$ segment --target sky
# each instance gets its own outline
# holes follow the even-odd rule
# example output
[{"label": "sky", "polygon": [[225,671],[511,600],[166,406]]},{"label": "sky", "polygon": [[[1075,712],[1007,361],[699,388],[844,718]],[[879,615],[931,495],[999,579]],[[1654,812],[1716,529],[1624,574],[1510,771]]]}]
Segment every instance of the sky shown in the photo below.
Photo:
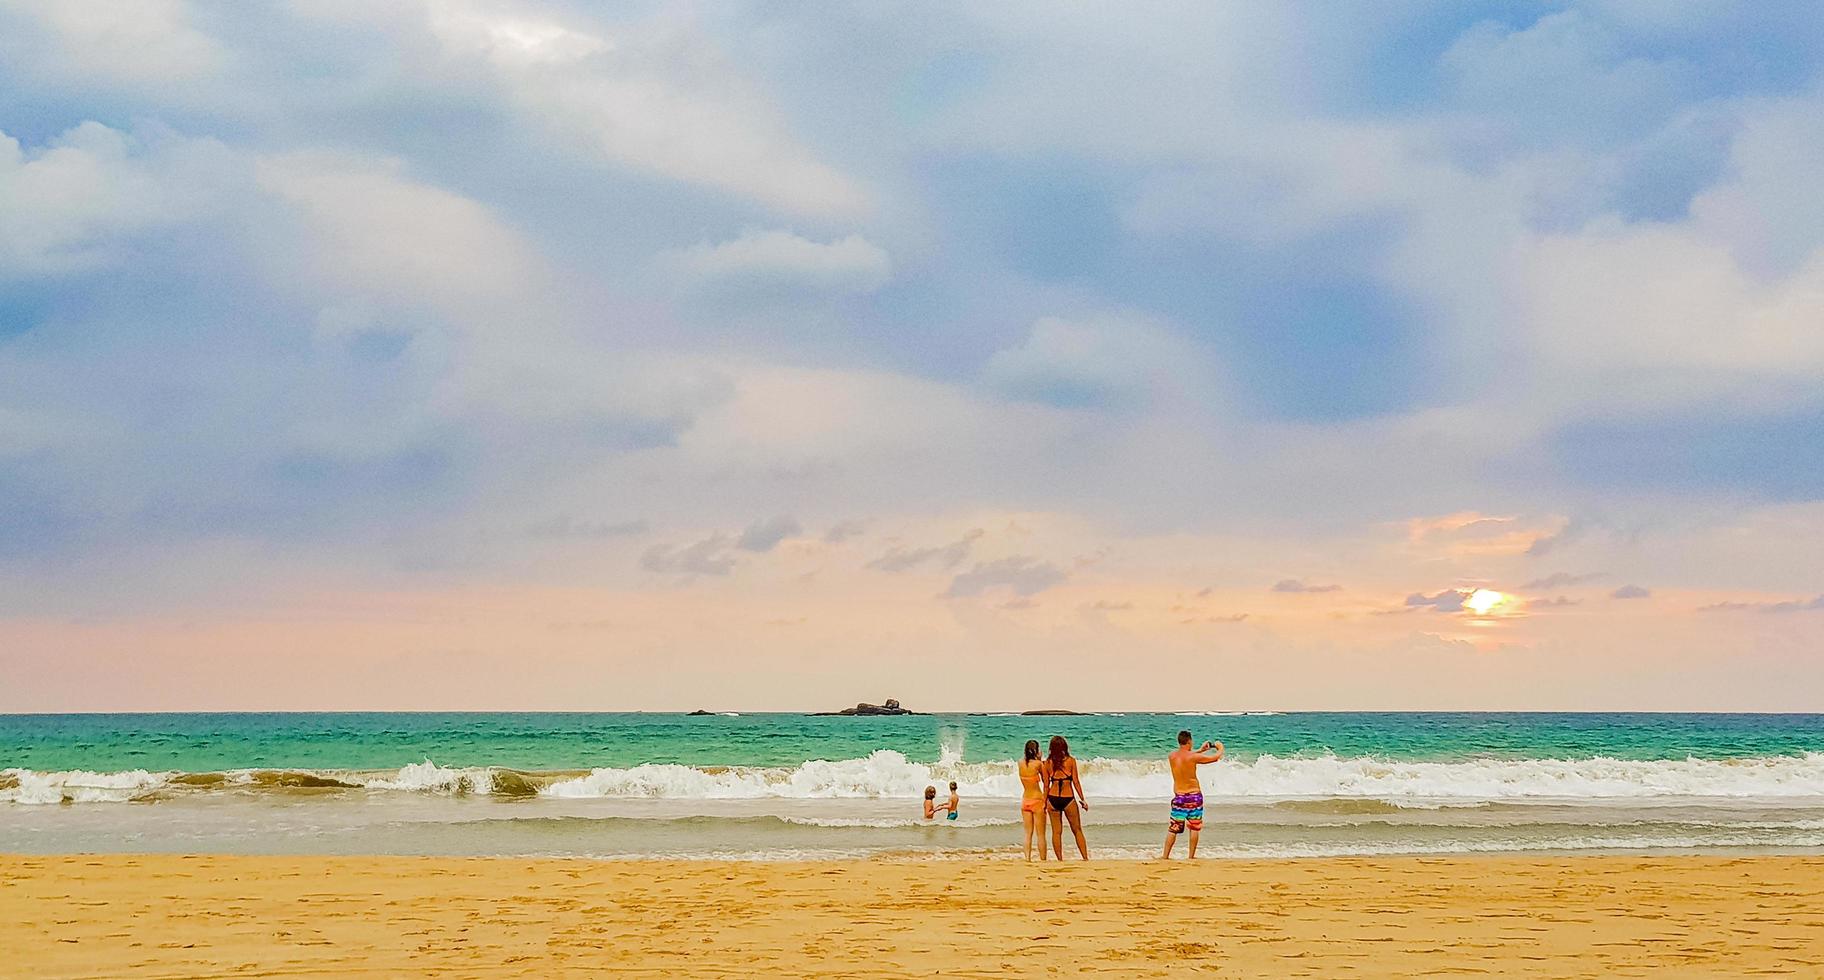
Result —
[{"label": "sky", "polygon": [[1824,15],[1816,3],[1488,2],[1097,4],[584,3],[561,0],[143,0],[127,4],[0,0],[0,711],[371,709],[813,710],[896,696],[912,708],[1820,710],[1824,673]]}]

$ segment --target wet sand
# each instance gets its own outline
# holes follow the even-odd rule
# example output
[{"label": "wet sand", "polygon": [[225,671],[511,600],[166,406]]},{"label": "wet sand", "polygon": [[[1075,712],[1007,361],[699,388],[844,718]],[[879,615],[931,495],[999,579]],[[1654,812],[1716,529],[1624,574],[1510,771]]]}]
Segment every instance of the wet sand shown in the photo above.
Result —
[{"label": "wet sand", "polygon": [[1516,974],[1534,977],[1824,975],[1824,857],[1463,857],[1026,865],[1003,860],[812,863],[606,862],[554,859],[0,855],[0,973],[29,978],[309,976],[349,977],[760,976],[1166,976],[1208,971],[1230,976],[1449,976]]}]

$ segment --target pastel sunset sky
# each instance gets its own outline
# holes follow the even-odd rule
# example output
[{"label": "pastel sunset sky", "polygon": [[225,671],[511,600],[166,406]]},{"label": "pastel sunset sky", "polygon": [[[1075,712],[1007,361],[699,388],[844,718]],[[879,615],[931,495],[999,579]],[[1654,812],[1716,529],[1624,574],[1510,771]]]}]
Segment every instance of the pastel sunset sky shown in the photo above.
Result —
[{"label": "pastel sunset sky", "polygon": [[593,3],[525,0],[268,0],[0,1],[0,710],[448,708],[812,709],[896,696],[913,708],[1819,709],[1824,675],[1824,12],[1816,3],[1507,2],[1080,4]]}]

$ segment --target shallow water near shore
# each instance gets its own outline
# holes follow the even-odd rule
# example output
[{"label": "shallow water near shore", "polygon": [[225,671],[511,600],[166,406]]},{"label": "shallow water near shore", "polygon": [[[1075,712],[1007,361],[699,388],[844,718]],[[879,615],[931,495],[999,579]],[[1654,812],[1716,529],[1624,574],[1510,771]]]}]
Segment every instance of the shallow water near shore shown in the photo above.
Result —
[{"label": "shallow water near shore", "polygon": [[[1824,715],[1354,714],[1125,714],[1034,718],[987,714],[834,719],[791,715],[497,714],[85,715],[0,716],[0,851],[45,853],[107,851],[787,858],[1017,856],[1019,829],[1012,761],[1025,739],[1064,733],[1082,762],[1091,807],[1084,822],[1096,857],[1146,857],[1162,843],[1169,782],[1162,760],[1180,726],[1227,742],[1230,758],[1203,771],[1209,818],[1199,856],[1245,857],[1508,852],[1824,853]],[[933,825],[919,818],[921,789],[954,780],[963,796],[962,818]]]}]

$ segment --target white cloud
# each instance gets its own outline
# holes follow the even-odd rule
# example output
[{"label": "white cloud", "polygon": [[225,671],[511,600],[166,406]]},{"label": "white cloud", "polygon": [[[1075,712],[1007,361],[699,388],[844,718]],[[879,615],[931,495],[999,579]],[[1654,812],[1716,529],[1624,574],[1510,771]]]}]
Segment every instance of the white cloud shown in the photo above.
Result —
[{"label": "white cloud", "polygon": [[1427,314],[1427,370],[1442,390],[1458,393],[1456,412],[1481,433],[1517,449],[1571,419],[1634,413],[1729,398],[1741,405],[1774,408],[1802,396],[1807,381],[1824,375],[1824,338],[1811,314],[1824,299],[1824,243],[1804,161],[1824,145],[1815,95],[1778,102],[1713,102],[1703,107],[1709,129],[1736,134],[1725,179],[1693,198],[1686,216],[1654,220],[1626,216],[1613,198],[1621,162],[1691,121],[1683,118],[1613,149],[1503,154],[1495,162],[1454,159],[1448,142],[1476,132],[1463,120],[1407,129],[1404,154],[1384,156],[1394,189],[1357,198],[1401,218],[1401,232],[1374,268]]},{"label": "white cloud", "polygon": [[[84,84],[98,78],[116,82],[165,84],[213,72],[225,59],[218,43],[189,24],[189,5],[182,0],[130,0],[124,3],[107,0],[0,0],[0,13],[30,18],[53,38],[54,56],[35,46],[31,37],[15,35],[10,42],[0,41],[0,49],[30,62],[37,70]],[[7,33],[0,19],[0,36]]]},{"label": "white cloud", "polygon": [[1751,274],[1764,279],[1785,276],[1814,261],[1824,240],[1824,196],[1815,192],[1819,160],[1824,158],[1824,94],[1814,91],[1803,96],[1753,105],[1745,112],[1730,151],[1729,169],[1725,179],[1695,197],[1689,208],[1697,233],[1726,247],[1739,264]]},{"label": "white cloud", "polygon": [[[1262,41],[1311,33],[1304,14],[1289,6],[1181,4],[1156,18],[1109,17],[1094,8],[1050,9],[1040,18],[1021,5],[974,5],[959,30],[969,47],[994,49],[997,69],[980,90],[943,113],[927,138],[944,146],[1008,153],[1066,150],[1131,163],[1200,156],[1213,148],[1253,138],[1253,124],[1301,97],[1313,74],[1305,70],[1306,49]],[[1333,23],[1344,20],[1333,12],[1325,12]]]},{"label": "white cloud", "polygon": [[639,356],[568,333],[558,325],[485,323],[462,338],[455,363],[428,404],[440,417],[462,423],[473,436],[501,449],[499,463],[537,486],[558,478],[586,482],[601,476],[592,469],[622,452],[672,444],[692,429],[701,414],[725,403],[732,396],[728,379],[685,358]]},{"label": "white cloud", "polygon": [[1703,398],[1739,385],[1746,376],[1815,376],[1824,370],[1824,332],[1817,331],[1815,312],[1824,296],[1824,252],[1783,282],[1763,283],[1745,272],[1725,248],[1709,243],[1689,227],[1602,222],[1575,234],[1540,237],[1528,250],[1520,272],[1525,278],[1524,329],[1558,370],[1585,373],[1632,371],[1627,387],[1602,392],[1609,397],[1624,393],[1656,401]]},{"label": "white cloud", "polygon": [[891,260],[885,251],[857,234],[824,243],[810,240],[784,230],[750,230],[734,239],[712,245],[708,243],[662,253],[657,260],[660,267],[694,285],[721,291],[740,292],[777,290],[859,294],[870,293],[886,285],[891,275]]},{"label": "white cloud", "polygon": [[[1810,327],[1824,290],[1824,231],[1809,165],[1824,149],[1815,94],[1771,102],[1691,99],[1696,74],[1680,54],[1620,33],[1601,13],[1571,11],[1516,28],[1490,23],[1466,31],[1443,61],[1443,76],[1457,91],[1425,112],[1338,118],[1271,105],[1293,87],[1298,54],[1276,45],[1257,81],[1211,80],[1197,96],[1149,101],[1124,90],[1175,64],[1177,43],[1152,37],[1141,50],[1134,27],[1084,39],[1076,22],[1043,26],[1042,44],[1065,36],[1089,49],[1132,51],[1138,67],[1116,58],[1130,80],[1110,80],[1088,69],[1101,90],[1058,102],[1012,73],[997,74],[946,131],[964,145],[1031,153],[1077,153],[1132,168],[1131,196],[1117,203],[1126,228],[1166,244],[1187,230],[1281,249],[1370,220],[1390,233],[1361,256],[1362,269],[1423,318],[1424,358],[1412,371],[1506,449],[1522,447],[1567,420],[1618,407],[1631,409],[1728,397],[1779,399],[1824,373],[1824,334]],[[1719,143],[1739,125],[1725,181],[1692,200],[1689,219],[1644,221],[1618,213],[1628,193],[1673,197],[1683,173],[1661,174],[1669,136],[1695,126]],[[1040,356],[1007,354],[993,379],[1032,391],[1051,386],[1090,401],[1105,379],[1031,367]],[[1207,117],[1198,127],[1158,125],[1168,114],[1194,111]],[[1152,135],[1132,130],[1145,125],[1198,135]],[[1265,93],[1265,112],[1236,94]],[[1790,383],[1778,392],[1759,384],[1768,379]]]},{"label": "white cloud", "polygon": [[1676,62],[1629,56],[1616,33],[1578,9],[1549,13],[1521,30],[1490,20],[1462,34],[1439,60],[1447,75],[1456,82],[1458,99],[1488,114],[1491,120],[1524,115],[1524,133],[1529,136],[1559,137],[1567,129],[1586,137],[1613,138],[1613,133],[1655,124],[1657,113],[1669,110],[1679,92],[1684,67]]},{"label": "white cloud", "polygon": [[231,155],[219,144],[206,140],[188,140],[160,132],[143,139],[92,121],[73,127],[42,147],[28,150],[16,140],[0,132],[0,278],[69,272],[104,265],[120,257],[125,241],[136,235],[199,217],[214,206],[213,196],[233,177]]},{"label": "white cloud", "polygon": [[[978,460],[994,459],[1019,472],[1025,462],[1036,468],[1043,457],[1038,448],[1058,437],[1058,421],[1029,410],[987,402],[962,387],[885,371],[813,369],[774,363],[730,363],[726,365],[730,396],[680,437],[682,473],[727,478],[728,474],[814,473],[820,498],[826,506],[854,506],[924,497],[924,480],[964,471],[992,481],[1000,469],[980,466]],[[755,499],[727,503],[757,509],[773,506],[773,497],[756,494]]]},{"label": "white cloud", "polygon": [[1139,322],[1108,318],[1074,321],[1048,316],[1035,321],[1022,344],[994,353],[984,369],[984,382],[1009,397],[1067,407],[1094,407],[1143,401],[1150,387],[1167,379],[1171,343],[1152,326]]},{"label": "white cloud", "polygon": [[607,38],[578,30],[531,12],[496,4],[485,5],[459,2],[426,2],[424,6],[432,34],[452,52],[480,56],[495,66],[506,70],[524,70],[573,64],[615,48]]},{"label": "white cloud", "polygon": [[686,181],[747,198],[786,212],[823,216],[853,214],[867,207],[867,195],[855,180],[820,161],[793,139],[776,106],[728,64],[700,33],[672,29],[661,23],[621,26],[616,34],[583,22],[566,22],[523,5],[426,0],[427,26],[450,59],[481,62],[516,106],[551,131],[600,158],[670,180]]},{"label": "white cloud", "polygon": [[[479,202],[409,177],[402,163],[313,153],[299,153],[268,158],[258,166],[261,188],[292,205],[294,216],[315,241],[304,259],[315,270],[343,287],[465,314],[476,300],[503,300],[533,287],[541,263],[532,249]],[[295,251],[279,261],[296,260]]]}]

